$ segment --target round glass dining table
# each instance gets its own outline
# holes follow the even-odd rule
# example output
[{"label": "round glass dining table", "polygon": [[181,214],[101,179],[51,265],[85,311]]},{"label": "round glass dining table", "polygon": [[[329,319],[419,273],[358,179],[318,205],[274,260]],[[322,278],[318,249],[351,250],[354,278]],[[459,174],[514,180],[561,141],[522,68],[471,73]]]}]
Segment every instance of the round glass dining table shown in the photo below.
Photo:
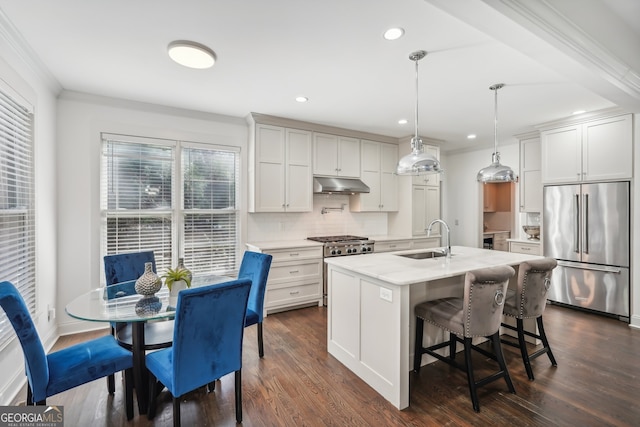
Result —
[{"label": "round glass dining table", "polygon": [[[164,285],[161,290],[152,296],[148,297],[136,294],[122,296],[108,299],[107,287],[99,287],[77,297],[66,306],[65,310],[72,317],[83,320],[97,322],[132,323],[132,346],[134,382],[138,404],[139,414],[146,414],[149,397],[148,376],[145,360],[145,322],[153,320],[173,319],[175,315],[174,308],[169,305],[169,291]],[[198,287],[223,283],[234,279],[228,276],[212,275],[202,275],[193,277],[191,287]]]}]

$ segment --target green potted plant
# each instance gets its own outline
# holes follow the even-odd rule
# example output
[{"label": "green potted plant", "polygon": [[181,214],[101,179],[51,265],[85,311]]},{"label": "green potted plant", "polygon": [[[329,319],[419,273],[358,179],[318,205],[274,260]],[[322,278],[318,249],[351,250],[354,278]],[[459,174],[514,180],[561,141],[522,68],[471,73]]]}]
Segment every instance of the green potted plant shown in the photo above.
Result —
[{"label": "green potted plant", "polygon": [[191,272],[178,266],[174,269],[169,268],[162,277],[165,281],[165,283],[170,292],[169,303],[169,309],[175,309],[177,302],[178,292],[183,289],[191,287]]}]

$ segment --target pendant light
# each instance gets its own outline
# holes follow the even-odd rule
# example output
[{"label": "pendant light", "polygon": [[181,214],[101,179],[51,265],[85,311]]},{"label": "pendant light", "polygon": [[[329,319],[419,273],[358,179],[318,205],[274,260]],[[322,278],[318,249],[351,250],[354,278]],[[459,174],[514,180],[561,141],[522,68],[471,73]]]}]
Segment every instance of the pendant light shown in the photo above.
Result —
[{"label": "pendant light", "polygon": [[497,143],[498,139],[497,132],[497,116],[498,108],[497,93],[499,89],[505,86],[502,82],[489,87],[489,89],[494,91],[495,106],[494,111],[494,151],[492,157],[492,164],[480,170],[477,175],[477,181],[482,183],[503,182],[516,182],[518,178],[510,167],[500,164],[500,154],[497,150]]},{"label": "pendant light", "polygon": [[415,124],[415,135],[411,140],[411,153],[404,156],[399,160],[396,171],[397,175],[420,175],[438,173],[442,172],[439,161],[432,155],[424,152],[423,143],[419,136],[418,129],[418,61],[422,59],[427,55],[426,51],[421,50],[410,54],[409,59],[415,62],[416,86]]}]

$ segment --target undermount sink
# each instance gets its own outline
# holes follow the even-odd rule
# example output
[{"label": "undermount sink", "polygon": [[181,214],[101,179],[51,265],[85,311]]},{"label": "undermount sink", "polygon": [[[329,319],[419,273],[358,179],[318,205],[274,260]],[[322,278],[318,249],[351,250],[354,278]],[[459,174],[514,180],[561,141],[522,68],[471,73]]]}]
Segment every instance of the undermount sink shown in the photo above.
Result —
[{"label": "undermount sink", "polygon": [[423,252],[404,254],[399,254],[396,256],[400,256],[408,258],[417,259],[427,259],[431,258],[444,257],[445,253],[434,251],[425,251],[427,252]]}]

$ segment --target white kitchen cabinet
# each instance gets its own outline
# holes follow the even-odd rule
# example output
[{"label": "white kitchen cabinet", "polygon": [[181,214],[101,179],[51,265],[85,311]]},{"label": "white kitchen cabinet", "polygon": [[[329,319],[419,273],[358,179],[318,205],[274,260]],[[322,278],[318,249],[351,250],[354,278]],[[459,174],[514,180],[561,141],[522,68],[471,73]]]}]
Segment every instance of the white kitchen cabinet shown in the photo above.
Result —
[{"label": "white kitchen cabinet", "polygon": [[360,177],[360,140],[355,138],[334,135],[315,132],[313,136],[313,174],[323,176]]},{"label": "white kitchen cabinet", "polygon": [[312,171],[311,165],[312,133],[308,131],[261,124],[255,124],[255,136],[251,141],[249,149],[250,154],[249,183],[249,212],[310,212],[313,208]]},{"label": "white kitchen cabinet", "polygon": [[628,114],[552,129],[541,131],[542,155],[542,182],[546,184],[554,183],[627,179],[632,178],[633,145],[632,132],[632,116]]},{"label": "white kitchen cabinet", "polygon": [[[426,229],[431,222],[440,217],[440,188],[422,185],[412,185],[412,236],[427,236]],[[438,223],[432,227],[431,235],[439,236],[441,233],[440,224]]]},{"label": "white kitchen cabinet", "polygon": [[[440,183],[440,174],[429,174],[425,175],[416,175],[412,177],[412,181],[413,185],[421,185],[434,186],[439,187]],[[423,147],[425,152],[432,155],[437,159],[440,160],[440,149],[438,146],[428,145],[425,144]]]},{"label": "white kitchen cabinet", "polygon": [[534,138],[520,140],[520,176],[519,180],[520,200],[520,212],[541,212],[542,208],[543,188],[541,178],[541,145],[539,136]]},{"label": "white kitchen cabinet", "polygon": [[509,251],[515,253],[519,253],[535,255],[540,255],[540,243],[538,242],[533,243],[525,242],[513,241],[509,241]]},{"label": "white kitchen cabinet", "polygon": [[264,249],[248,244],[247,246],[249,250],[271,254],[273,258],[268,277],[264,307],[266,313],[278,312],[307,305],[315,305],[322,306],[323,259],[323,246],[305,247],[280,247],[276,249]]},{"label": "white kitchen cabinet", "polygon": [[357,212],[374,211],[390,212],[398,210],[398,178],[395,173],[398,157],[397,145],[372,141],[361,140],[361,169],[360,176],[363,182],[370,187],[370,192],[357,194],[350,197],[350,209]]},{"label": "white kitchen cabinet", "polygon": [[495,250],[509,252],[509,244],[507,240],[510,236],[510,232],[495,232],[493,235],[493,249]]}]

